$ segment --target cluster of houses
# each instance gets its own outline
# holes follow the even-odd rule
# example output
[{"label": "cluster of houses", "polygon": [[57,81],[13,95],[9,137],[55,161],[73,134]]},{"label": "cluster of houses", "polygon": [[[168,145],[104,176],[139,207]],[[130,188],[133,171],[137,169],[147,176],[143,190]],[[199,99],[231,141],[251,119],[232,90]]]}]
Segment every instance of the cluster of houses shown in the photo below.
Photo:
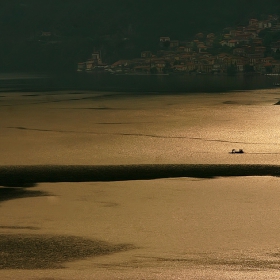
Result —
[{"label": "cluster of houses", "polygon": [[[280,31],[280,24],[277,16],[270,16],[265,20],[250,19],[247,26],[241,26],[234,28],[227,28],[223,34],[218,36],[213,33],[206,34],[198,33],[192,41],[187,41],[171,40],[170,37],[160,37],[159,42],[159,50],[155,53],[148,51],[142,51],[141,57],[129,60],[120,60],[109,66],[102,63],[100,52],[94,52],[89,60],[78,64],[78,71],[93,71],[93,69],[102,69],[111,73],[132,74],[160,74],[175,73],[218,74],[241,73],[253,72],[265,74],[268,73],[280,74],[280,60],[277,60],[273,54],[280,53],[280,41],[272,42],[270,46],[264,46],[263,39],[259,37],[260,32],[266,29],[270,32]],[[271,51],[268,56],[267,48]]]},{"label": "cluster of houses", "polygon": [[82,62],[78,63],[77,71],[80,72],[89,71],[87,72],[96,71],[101,71],[109,69],[109,66],[106,64],[102,62],[101,53],[101,51],[94,51],[91,55],[91,56],[86,62]]}]

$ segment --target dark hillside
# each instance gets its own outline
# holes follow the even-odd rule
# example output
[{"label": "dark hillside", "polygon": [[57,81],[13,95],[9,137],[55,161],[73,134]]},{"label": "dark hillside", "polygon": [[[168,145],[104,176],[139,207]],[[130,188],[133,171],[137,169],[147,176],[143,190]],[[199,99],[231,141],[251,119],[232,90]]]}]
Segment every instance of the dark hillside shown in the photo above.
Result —
[{"label": "dark hillside", "polygon": [[269,14],[280,14],[280,0],[257,1],[253,0],[234,0],[230,1],[220,0],[177,0],[173,1],[147,0],[136,1],[130,0],[20,0],[0,0],[0,70],[33,70],[40,71],[45,70],[70,71],[74,70],[78,61],[86,59],[93,49],[102,49],[103,58],[110,63],[119,58],[128,58],[139,56],[140,51],[156,48],[159,36],[168,36],[174,39],[190,39],[198,32],[220,32],[225,27],[243,23],[252,17],[264,17]]}]

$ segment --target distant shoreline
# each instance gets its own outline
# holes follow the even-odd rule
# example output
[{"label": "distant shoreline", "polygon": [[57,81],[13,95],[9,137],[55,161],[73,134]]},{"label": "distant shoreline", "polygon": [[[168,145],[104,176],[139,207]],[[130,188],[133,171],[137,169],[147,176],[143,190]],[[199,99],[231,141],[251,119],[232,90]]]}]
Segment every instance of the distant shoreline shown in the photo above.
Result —
[{"label": "distant shoreline", "polygon": [[183,74],[157,75],[128,75],[124,74],[118,75],[94,73],[72,73],[50,74],[39,75],[35,73],[26,75],[22,73],[0,73],[0,92],[40,92],[70,90],[86,90],[108,92],[155,92],[161,93],[168,92],[172,93],[209,92],[225,92],[239,90],[245,90],[266,89],[273,88],[275,83],[278,82],[277,78],[263,75],[238,75],[234,76],[220,75],[187,75]]},{"label": "distant shoreline", "polygon": [[177,178],[181,177],[204,178],[227,177],[254,176],[269,176],[280,177],[280,165],[246,164],[160,164],[145,164],[141,165],[50,165],[10,166],[0,166],[0,186],[11,187],[27,187],[32,186],[38,183],[48,182],[52,183],[59,182],[88,182],[117,181],[140,180],[149,180],[165,178]]}]

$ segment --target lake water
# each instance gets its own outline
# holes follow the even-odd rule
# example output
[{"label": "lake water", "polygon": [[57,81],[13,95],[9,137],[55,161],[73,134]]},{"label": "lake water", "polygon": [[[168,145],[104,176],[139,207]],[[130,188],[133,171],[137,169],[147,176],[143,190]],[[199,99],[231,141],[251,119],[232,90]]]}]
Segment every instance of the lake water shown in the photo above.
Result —
[{"label": "lake water", "polygon": [[[31,188],[0,188],[0,279],[280,279],[280,237],[279,178],[268,176],[248,177],[221,177],[212,179],[182,178],[101,182],[75,182],[39,183]],[[265,88],[266,80],[255,84],[247,80],[248,88],[241,84],[219,83],[218,77],[193,77],[205,81],[192,90],[186,80],[179,84],[181,89],[167,91],[171,83],[163,76],[142,78],[145,79],[163,79],[160,87],[151,88],[151,92],[143,89],[149,85],[134,76],[127,85],[121,83],[129,77],[118,81],[119,90],[111,80],[105,85],[103,78],[98,82],[115,90],[110,91],[90,85],[47,91],[26,87],[24,91],[5,92],[3,85],[0,95],[0,166],[35,165],[79,165],[174,164],[241,164],[278,165],[280,152],[280,107],[276,105],[280,98],[279,88]],[[245,154],[229,154],[233,148],[244,148]],[[217,90],[203,90],[211,82]]]},{"label": "lake water", "polygon": [[51,74],[0,73],[0,89],[5,90],[23,90],[27,91],[62,90],[94,90],[126,92],[163,92],[167,93],[172,92],[176,93],[181,92],[185,93],[200,92],[222,92],[234,90],[244,90],[266,88],[272,88],[274,82],[279,82],[278,77],[261,75],[243,76],[230,76],[208,75],[115,75],[95,72],[97,73]]}]

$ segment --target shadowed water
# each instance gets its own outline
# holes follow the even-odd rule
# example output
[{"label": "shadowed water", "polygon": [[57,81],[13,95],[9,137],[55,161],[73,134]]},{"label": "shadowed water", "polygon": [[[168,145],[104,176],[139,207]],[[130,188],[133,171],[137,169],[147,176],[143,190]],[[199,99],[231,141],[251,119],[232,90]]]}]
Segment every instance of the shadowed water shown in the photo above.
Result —
[{"label": "shadowed water", "polygon": [[71,236],[36,235],[14,234],[8,235],[0,234],[0,269],[56,269],[65,267],[65,263],[85,258],[106,255],[129,250],[135,248],[131,245],[125,244],[112,244],[98,240],[92,240],[79,237]]},{"label": "shadowed water", "polygon": [[53,75],[43,75],[39,76],[33,75],[11,74],[1,74],[0,77],[1,82],[0,91],[13,91],[17,90],[31,92],[53,90],[91,90],[114,91],[124,92],[128,91],[139,92],[214,92],[220,92],[243,89],[249,89],[266,88],[272,85],[272,80],[268,77],[263,75],[247,76],[226,76],[204,75],[168,75],[164,76],[150,75],[135,76],[131,75],[92,74],[90,73],[75,73],[72,75],[61,75],[57,76]]},{"label": "shadowed water", "polygon": [[[4,166],[0,167],[0,185],[8,187],[28,187],[33,186],[37,183],[46,182],[78,182],[111,181],[146,180],[165,178],[187,177],[202,178],[229,177],[238,176],[280,176],[280,166],[276,165],[254,164],[250,165],[238,164],[190,164],[143,164],[141,165],[119,165],[97,166],[66,166],[62,165],[52,166]],[[4,188],[3,193],[7,192],[6,196],[9,196],[8,190]],[[13,189],[16,195],[18,190]]]},{"label": "shadowed water", "polygon": [[49,195],[46,193],[41,191],[35,190],[37,191],[31,190],[27,190],[23,188],[14,188],[0,187],[0,203],[3,201],[7,201],[7,200],[23,198],[32,197],[37,197]]}]

